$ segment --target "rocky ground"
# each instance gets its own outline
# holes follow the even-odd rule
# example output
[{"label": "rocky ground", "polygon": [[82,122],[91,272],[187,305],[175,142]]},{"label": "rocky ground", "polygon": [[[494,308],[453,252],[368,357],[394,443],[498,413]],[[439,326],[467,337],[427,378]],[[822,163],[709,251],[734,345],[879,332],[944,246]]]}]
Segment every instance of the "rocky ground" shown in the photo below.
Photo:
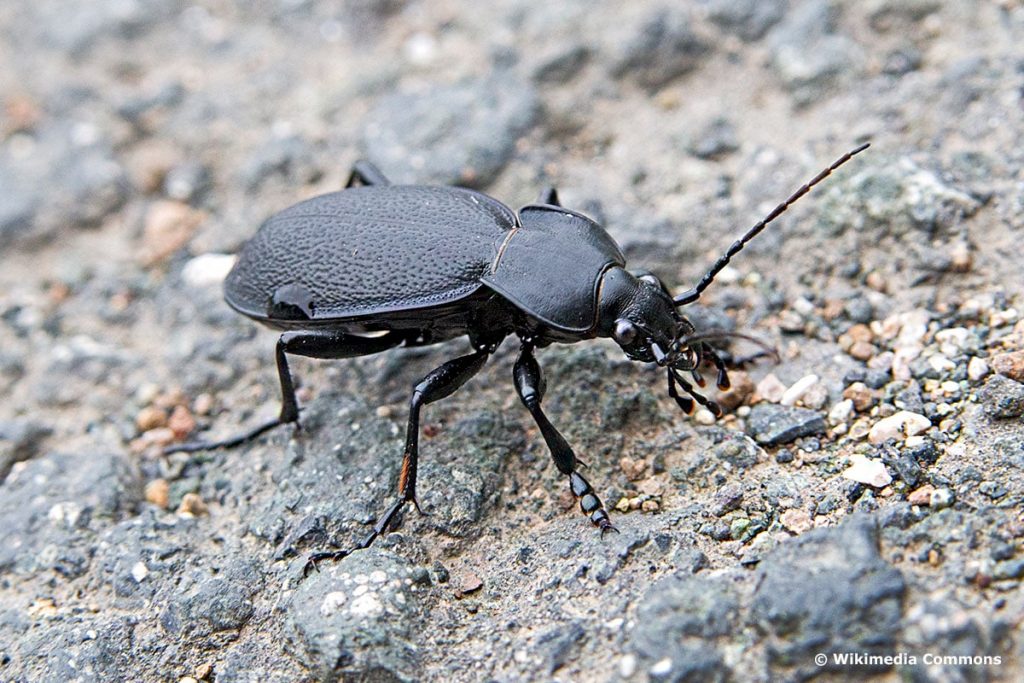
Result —
[{"label": "rocky ground", "polygon": [[[1024,298],[1019,245],[1024,229],[1023,7],[1019,2],[704,0],[691,3],[517,2],[110,0],[84,3],[40,0],[0,5],[0,392],[0,681],[564,680],[1020,680],[1024,516]],[[515,346],[509,342],[465,391],[426,409],[419,496],[428,516],[410,514],[377,545],[302,579],[306,554],[361,537],[394,494],[410,383],[466,347],[459,343],[344,362],[295,361],[305,407],[301,432],[281,429],[242,449],[161,457],[160,445],[192,435],[227,435],[277,412],[271,334],[226,308],[218,285],[231,257],[264,217],[300,199],[341,187],[355,158],[369,157],[397,181],[470,184],[518,206],[553,182],[566,202],[605,223],[631,259],[681,288],[691,285],[740,232],[831,160],[865,139],[873,144],[748,248],[689,312],[702,329],[728,327],[767,340],[782,356],[736,372],[725,419],[682,415],[665,393],[661,375],[626,360],[614,345],[599,342],[544,350],[548,413],[575,446],[622,533],[601,538],[578,512],[510,381]]]}]

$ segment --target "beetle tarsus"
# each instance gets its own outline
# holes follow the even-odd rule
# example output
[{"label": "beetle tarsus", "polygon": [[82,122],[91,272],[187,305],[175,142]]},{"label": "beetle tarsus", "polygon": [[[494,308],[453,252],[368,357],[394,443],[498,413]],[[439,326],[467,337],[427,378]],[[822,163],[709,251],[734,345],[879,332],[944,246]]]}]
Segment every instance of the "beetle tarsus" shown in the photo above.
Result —
[{"label": "beetle tarsus", "polygon": [[304,576],[321,561],[342,559],[356,550],[368,548],[380,535],[384,533],[400,510],[408,503],[412,503],[420,514],[427,515],[421,508],[415,493],[418,462],[418,441],[420,425],[420,412],[422,407],[451,395],[461,387],[482,368],[490,354],[488,350],[479,350],[474,353],[451,360],[430,372],[415,386],[411,397],[405,451],[398,479],[398,498],[376,524],[373,530],[362,542],[351,549],[316,553],[310,556],[304,571]]},{"label": "beetle tarsus", "polygon": [[[223,440],[207,442],[186,442],[165,447],[162,452],[165,455],[182,452],[187,453],[224,448],[232,448],[254,440],[263,434],[285,423],[278,417],[243,433]],[[299,423],[296,419],[293,423],[297,428]]]},{"label": "beetle tarsus", "polygon": [[513,374],[517,392],[522,402],[532,415],[551,453],[557,469],[569,477],[570,491],[580,503],[581,510],[588,515],[593,523],[604,531],[606,526],[611,526],[610,518],[602,503],[587,480],[576,470],[581,463],[564,437],[553,427],[541,408],[545,385],[540,367],[534,355],[534,346],[524,341],[514,367]]}]

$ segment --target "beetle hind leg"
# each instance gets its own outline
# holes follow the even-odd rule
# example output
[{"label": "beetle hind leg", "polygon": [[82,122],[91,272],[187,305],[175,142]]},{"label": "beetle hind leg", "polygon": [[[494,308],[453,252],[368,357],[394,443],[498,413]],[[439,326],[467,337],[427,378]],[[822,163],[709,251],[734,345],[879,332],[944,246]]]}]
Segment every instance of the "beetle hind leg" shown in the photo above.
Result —
[{"label": "beetle hind leg", "polygon": [[513,373],[517,392],[522,402],[532,415],[546,442],[556,465],[560,472],[569,477],[570,490],[575,498],[579,501],[581,510],[588,515],[592,523],[600,529],[602,536],[609,531],[618,531],[613,525],[603,504],[589,483],[576,469],[580,463],[570,445],[549,421],[540,406],[546,387],[539,365],[534,357],[532,344],[523,343],[519,356],[515,364]]},{"label": "beetle hind leg", "polygon": [[373,354],[398,346],[406,339],[398,333],[390,332],[379,337],[362,337],[339,332],[324,332],[294,331],[281,334],[276,346],[275,355],[282,397],[282,405],[278,417],[233,437],[217,441],[183,443],[166,447],[163,451],[165,455],[178,452],[193,452],[221,448],[230,448],[252,441],[269,430],[284,424],[298,423],[299,408],[295,393],[294,384],[287,360],[287,354],[299,355],[321,359],[341,359]]},{"label": "beetle hind leg", "polygon": [[481,349],[474,353],[447,362],[429,373],[415,385],[410,401],[410,413],[407,425],[406,444],[398,481],[398,500],[392,504],[363,541],[351,548],[340,550],[314,553],[308,559],[305,570],[316,569],[319,562],[327,560],[339,560],[358,550],[367,548],[388,529],[395,517],[405,504],[410,502],[421,512],[415,493],[418,462],[418,442],[420,427],[420,413],[423,406],[448,397],[461,387],[481,369],[491,353],[491,349]]},{"label": "beetle hind leg", "polygon": [[354,163],[347,182],[345,186],[346,189],[354,187],[358,185],[371,186],[386,186],[391,185],[390,181],[377,166],[366,160],[359,160]]}]

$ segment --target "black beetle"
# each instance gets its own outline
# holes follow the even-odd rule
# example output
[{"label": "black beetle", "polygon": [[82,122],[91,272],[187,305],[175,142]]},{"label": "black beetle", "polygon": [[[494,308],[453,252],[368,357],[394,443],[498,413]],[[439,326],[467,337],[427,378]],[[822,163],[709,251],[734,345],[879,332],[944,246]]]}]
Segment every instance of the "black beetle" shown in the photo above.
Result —
[{"label": "black beetle", "polygon": [[375,541],[407,501],[419,508],[415,495],[420,408],[452,394],[474,375],[508,335],[515,334],[522,344],[512,372],[517,393],[537,424],[560,472],[568,476],[571,492],[602,533],[614,529],[600,499],[576,468],[579,460],[540,408],[546,386],[533,350],[554,343],[573,343],[597,337],[613,338],[631,360],[654,363],[666,369],[669,395],[689,413],[695,400],[720,416],[720,407],[697,392],[682,373],[704,386],[698,370],[705,361],[717,368],[719,389],[729,387],[725,362],[677,309],[697,300],[731,258],[786,208],[868,144],[852,149],[809,181],[730,246],[694,288],[676,297],[652,274],[628,272],[622,251],[602,227],[584,215],[562,207],[553,188],[543,191],[538,201],[515,212],[487,195],[463,188],[392,185],[372,163],[357,162],[345,190],[308,199],[269,218],[244,248],[224,284],[227,303],[240,313],[282,332],[275,351],[282,396],[280,416],[237,437],[218,442],[181,444],[164,452],[189,451],[241,444],[278,425],[298,422],[299,411],[286,354],[332,359],[369,355],[397,347],[435,344],[467,334],[474,352],[442,364],[416,384],[411,396],[404,457],[398,482],[398,497],[359,546],[349,550],[313,554],[310,562],[340,558]]}]

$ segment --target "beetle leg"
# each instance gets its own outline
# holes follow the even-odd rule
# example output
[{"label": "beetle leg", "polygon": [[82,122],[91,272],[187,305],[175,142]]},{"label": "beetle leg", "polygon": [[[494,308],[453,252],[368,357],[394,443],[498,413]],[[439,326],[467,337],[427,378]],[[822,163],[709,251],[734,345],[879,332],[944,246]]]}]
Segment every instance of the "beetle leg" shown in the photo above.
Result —
[{"label": "beetle leg", "polygon": [[537,203],[540,204],[550,205],[559,207],[563,206],[560,202],[557,190],[551,186],[547,186],[543,188],[538,196]]},{"label": "beetle leg", "polygon": [[281,410],[278,417],[243,433],[223,440],[211,442],[192,442],[169,446],[163,450],[164,455],[179,452],[192,452],[217,448],[229,448],[243,444],[282,424],[298,422],[299,409],[295,394],[294,384],[285,354],[292,354],[321,359],[339,359],[374,354],[399,345],[406,337],[393,332],[377,337],[363,337],[337,332],[325,332],[295,331],[282,334],[277,342],[275,356],[282,396]]},{"label": "beetle leg", "polygon": [[381,186],[386,186],[391,185],[390,181],[375,165],[368,161],[364,160],[359,160],[354,163],[348,180],[345,186],[346,190],[359,184],[366,186],[376,185]]},{"label": "beetle leg", "polygon": [[389,526],[393,519],[406,503],[411,502],[422,515],[415,492],[418,458],[418,444],[420,411],[423,406],[448,397],[461,387],[481,369],[491,352],[487,350],[480,350],[474,353],[447,362],[429,373],[415,385],[410,401],[410,412],[407,428],[406,445],[398,482],[399,499],[392,504],[363,541],[352,548],[335,551],[320,552],[312,554],[306,564],[306,572],[317,567],[317,563],[324,560],[340,560],[356,550],[368,548]]},{"label": "beetle leg", "polygon": [[616,531],[602,503],[587,480],[576,470],[578,461],[570,445],[548,420],[540,405],[546,388],[541,369],[535,358],[532,345],[523,342],[513,373],[517,392],[522,402],[530,412],[539,428],[549,448],[556,466],[561,473],[569,477],[570,490],[580,502],[581,510],[589,516],[592,523],[600,528],[602,535],[609,531]]}]

